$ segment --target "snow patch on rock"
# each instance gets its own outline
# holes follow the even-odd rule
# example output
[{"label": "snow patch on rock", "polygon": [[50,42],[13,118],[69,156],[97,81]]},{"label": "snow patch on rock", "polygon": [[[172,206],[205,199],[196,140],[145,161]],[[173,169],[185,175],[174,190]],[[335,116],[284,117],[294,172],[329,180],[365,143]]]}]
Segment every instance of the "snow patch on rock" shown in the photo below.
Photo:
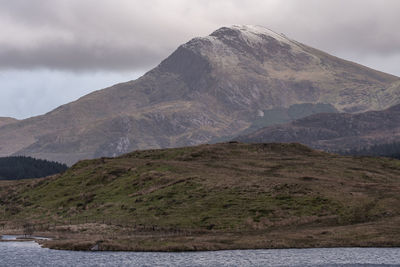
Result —
[{"label": "snow patch on rock", "polygon": [[249,25],[234,25],[230,28],[238,30],[241,32],[242,36],[246,38],[249,43],[257,44],[258,43],[265,42],[265,40],[261,37],[264,36],[268,36],[273,38],[282,44],[286,44],[290,46],[291,50],[295,52],[304,52],[303,49],[299,46],[297,42],[290,39],[283,34],[280,34],[274,31],[267,28],[261,26]]},{"label": "snow patch on rock", "polygon": [[114,157],[123,153],[129,152],[128,151],[130,145],[130,141],[129,138],[125,136],[126,137],[120,137],[116,144],[115,152],[113,153],[113,157]]}]

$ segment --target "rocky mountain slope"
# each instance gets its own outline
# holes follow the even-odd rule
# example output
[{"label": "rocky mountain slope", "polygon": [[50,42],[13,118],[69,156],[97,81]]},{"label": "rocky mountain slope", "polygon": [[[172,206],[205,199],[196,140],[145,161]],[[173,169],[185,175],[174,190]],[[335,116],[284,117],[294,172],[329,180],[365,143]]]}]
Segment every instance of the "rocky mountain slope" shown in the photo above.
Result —
[{"label": "rocky mountain slope", "polygon": [[264,111],[279,107],[290,108],[293,104],[312,103],[332,104],[338,111],[355,112],[386,108],[400,102],[398,86],[399,78],[335,57],[290,39],[260,26],[233,26],[220,28],[208,36],[194,39],[182,45],[158,66],[137,80],[119,84],[97,91],[43,115],[0,127],[0,156],[25,155],[59,161],[71,164],[80,159],[116,155],[137,149],[184,146],[204,143],[219,137],[234,135],[241,132],[252,125],[254,121],[264,116]]},{"label": "rocky mountain slope", "polygon": [[13,118],[7,117],[0,117],[0,127],[5,125],[8,124],[13,123],[18,121],[18,120]]},{"label": "rocky mountain slope", "polygon": [[298,142],[309,145],[314,148],[330,151],[337,151],[356,150],[379,144],[386,144],[400,141],[400,105],[396,105],[388,109],[381,111],[372,111],[358,114],[338,113],[334,114],[330,113],[312,115],[287,124],[272,126],[260,129],[247,135],[241,136],[235,139],[245,142]]},{"label": "rocky mountain slope", "polygon": [[307,103],[301,104],[295,104],[290,106],[289,108],[279,107],[261,111],[263,115],[254,120],[249,127],[239,133],[235,135],[218,137],[209,142],[212,143],[226,142],[236,138],[237,136],[246,135],[251,133],[259,129],[270,126],[275,125],[287,123],[291,122],[297,119],[301,118],[315,114],[324,113],[336,113],[338,112],[332,105],[319,103],[315,104]]},{"label": "rocky mountain slope", "polygon": [[32,181],[0,182],[0,207],[4,212],[0,213],[0,224],[7,226],[20,221],[53,228],[51,235],[57,239],[46,244],[56,248],[89,249],[101,240],[102,249],[131,250],[181,250],[298,247],[363,246],[398,246],[400,234],[398,224],[400,220],[400,161],[383,158],[345,157],[312,150],[300,144],[259,144],[226,143],[221,144],[158,150],[137,151],[117,158],[104,158],[79,162],[62,174],[53,177]]}]

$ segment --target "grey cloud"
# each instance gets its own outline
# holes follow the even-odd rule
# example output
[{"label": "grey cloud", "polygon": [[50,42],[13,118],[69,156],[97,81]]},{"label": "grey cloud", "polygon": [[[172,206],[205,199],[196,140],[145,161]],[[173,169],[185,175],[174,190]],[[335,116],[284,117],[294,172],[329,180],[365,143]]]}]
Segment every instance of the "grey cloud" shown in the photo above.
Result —
[{"label": "grey cloud", "polygon": [[[300,39],[311,42],[324,48],[333,51],[352,51],[359,54],[378,54],[387,55],[400,53],[400,34],[397,34],[397,28],[400,23],[400,18],[397,13],[400,9],[400,1],[386,0],[360,0],[338,1],[324,1],[311,0],[307,1],[298,1],[292,5],[292,12],[294,15],[297,10],[297,16],[292,16],[293,20],[292,25],[295,25],[293,35],[299,36]],[[295,21],[300,18],[300,23]]]},{"label": "grey cloud", "polygon": [[180,44],[196,36],[208,34],[221,26],[235,24],[256,24],[265,26],[284,33],[293,38],[320,49],[336,54],[355,54],[360,58],[373,55],[391,56],[400,54],[400,36],[396,30],[400,22],[400,17],[397,13],[400,9],[400,0],[248,0],[244,1],[232,0],[145,0],[34,0],[0,0],[0,23],[3,27],[0,37],[0,69],[20,69],[43,68],[66,70],[145,70],[157,64]]},{"label": "grey cloud", "polygon": [[152,50],[142,46],[131,47],[105,46],[89,45],[85,46],[81,45],[73,45],[62,43],[47,43],[39,48],[31,49],[16,49],[12,47],[3,48],[0,52],[0,68],[7,69],[22,69],[39,68],[62,69],[66,69],[70,71],[89,71],[106,69],[119,70],[146,68],[150,67],[160,60],[164,56],[163,52],[156,49]]}]

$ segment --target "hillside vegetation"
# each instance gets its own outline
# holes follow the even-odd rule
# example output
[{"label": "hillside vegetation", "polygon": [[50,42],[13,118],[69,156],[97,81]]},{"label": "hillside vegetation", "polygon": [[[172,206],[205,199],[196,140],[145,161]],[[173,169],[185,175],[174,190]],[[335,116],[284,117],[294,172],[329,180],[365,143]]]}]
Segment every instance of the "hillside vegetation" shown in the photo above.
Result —
[{"label": "hillside vegetation", "polygon": [[6,157],[0,158],[0,180],[13,180],[33,178],[38,178],[56,174],[60,173],[66,170],[67,166],[64,164],[59,163],[50,161],[21,156],[17,156],[15,157]]},{"label": "hillside vegetation", "polygon": [[[60,175],[38,181],[18,182],[18,186],[8,182],[0,187],[0,203],[5,212],[2,218],[5,224],[20,220],[35,222],[63,222],[67,225],[74,221],[85,218],[97,222],[86,227],[85,233],[93,232],[94,240],[88,234],[83,240],[101,241],[106,249],[147,250],[171,250],[308,246],[399,245],[400,233],[398,226],[400,219],[400,161],[386,158],[346,157],[312,150],[300,144],[258,144],[224,143],[221,144],[169,149],[138,151],[118,157],[81,161]],[[194,231],[191,237],[166,236],[154,238],[154,234],[138,237],[134,234],[138,225],[167,229],[173,228]],[[108,236],[106,220],[115,220],[126,227],[123,233],[113,228],[113,235]],[[84,231],[69,226],[62,231]],[[61,238],[58,242],[72,243]],[[131,236],[126,229],[131,229]]]}]

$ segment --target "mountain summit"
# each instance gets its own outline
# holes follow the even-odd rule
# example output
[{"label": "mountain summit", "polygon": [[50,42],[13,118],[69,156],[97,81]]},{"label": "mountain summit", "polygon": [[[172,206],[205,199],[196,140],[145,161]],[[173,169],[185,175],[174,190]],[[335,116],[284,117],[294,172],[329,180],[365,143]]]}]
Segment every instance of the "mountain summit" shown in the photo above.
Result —
[{"label": "mountain summit", "polygon": [[278,107],[289,108],[294,104],[315,103],[330,104],[339,111],[345,111],[350,113],[384,109],[400,102],[400,78],[335,57],[290,39],[283,35],[259,26],[234,26],[220,28],[208,36],[193,39],[182,45],[158,66],[137,80],[119,84],[87,95],[74,102],[62,106],[44,115],[0,126],[0,156],[17,155],[26,155],[64,162],[71,164],[80,159],[104,156],[114,156],[136,149],[183,146],[204,143],[221,136],[234,135],[251,126],[253,121],[264,116],[265,111]]}]

